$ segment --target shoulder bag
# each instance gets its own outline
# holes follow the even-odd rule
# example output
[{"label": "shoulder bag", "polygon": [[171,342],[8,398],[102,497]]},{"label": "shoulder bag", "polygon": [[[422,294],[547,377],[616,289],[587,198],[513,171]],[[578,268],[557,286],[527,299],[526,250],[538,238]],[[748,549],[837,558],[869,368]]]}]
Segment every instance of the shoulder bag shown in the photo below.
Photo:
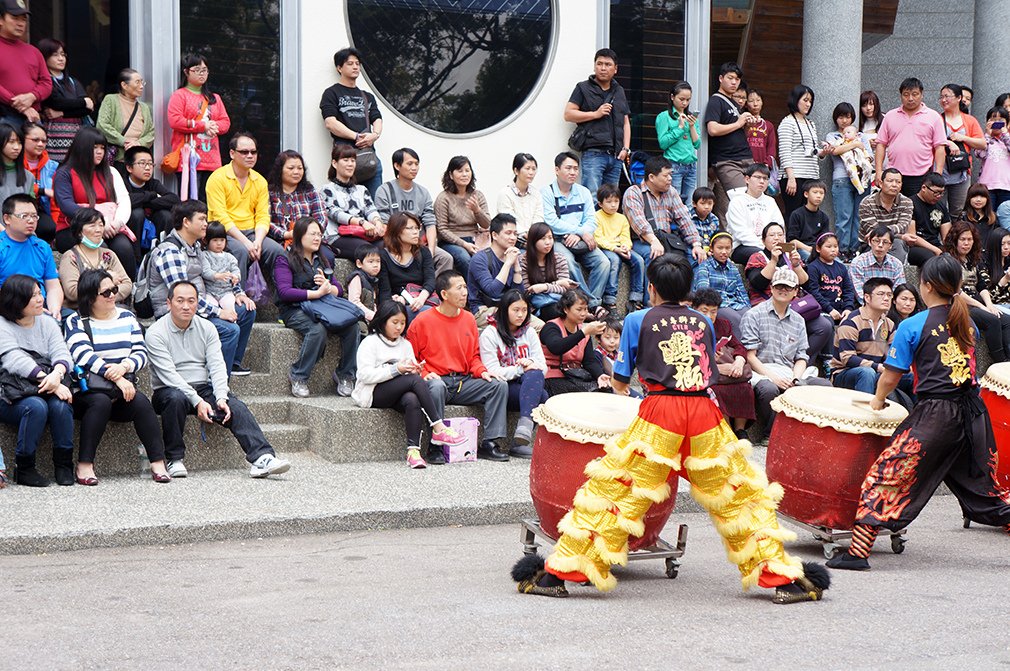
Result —
[{"label": "shoulder bag", "polygon": [[[951,175],[962,173],[970,169],[970,163],[969,154],[964,144],[955,142],[955,145],[961,150],[957,155],[951,154],[949,147],[945,146],[945,172]],[[944,124],[946,135],[949,141],[950,135],[950,129],[944,118]]]},{"label": "shoulder bag", "polygon": [[313,321],[321,323],[330,331],[340,331],[364,319],[364,313],[355,305],[346,299],[329,295],[320,298],[302,301],[300,307]]},{"label": "shoulder bag", "polygon": [[[74,376],[77,382],[78,391],[99,391],[114,396],[122,393],[116,384],[99,374],[89,370],[85,374],[84,371],[77,372],[76,367]],[[81,321],[82,327],[92,344],[94,344],[92,328],[89,317],[81,317]],[[132,373],[127,373],[123,377],[131,382],[135,383],[137,377]]]},{"label": "shoulder bag", "polygon": [[[0,368],[0,400],[9,404],[13,404],[27,397],[39,395],[38,389],[39,381],[17,375],[5,368]],[[34,351],[21,348],[22,350],[32,358],[43,372],[48,375],[53,369],[53,365],[48,357]]]},{"label": "shoulder bag", "polygon": [[653,233],[664,247],[664,252],[686,256],[689,256],[689,249],[679,232],[674,230],[668,231],[659,230],[656,225],[655,216],[647,195],[643,189],[642,196],[645,216]]},{"label": "shoulder bag", "polygon": [[[366,148],[357,148],[357,157],[354,178],[356,183],[360,184],[373,178],[378,171],[379,165],[379,160],[374,149],[374,145]],[[370,106],[366,92],[361,92],[363,103],[365,122],[365,131],[369,130],[371,126],[369,119]]]},{"label": "shoulder bag", "polygon": [[[125,134],[134,120],[139,111],[140,105],[139,100],[135,102],[133,110],[126,123],[119,133],[125,137]],[[106,152],[106,159],[110,166],[114,164],[118,154],[119,146],[110,144]]]},{"label": "shoulder bag", "polygon": [[[193,139],[193,134],[186,134],[178,146],[164,156],[161,165],[162,172],[167,173],[173,173],[179,170],[181,162],[181,154],[182,146]],[[198,120],[202,118],[206,111],[209,103],[205,97],[197,116]]]}]

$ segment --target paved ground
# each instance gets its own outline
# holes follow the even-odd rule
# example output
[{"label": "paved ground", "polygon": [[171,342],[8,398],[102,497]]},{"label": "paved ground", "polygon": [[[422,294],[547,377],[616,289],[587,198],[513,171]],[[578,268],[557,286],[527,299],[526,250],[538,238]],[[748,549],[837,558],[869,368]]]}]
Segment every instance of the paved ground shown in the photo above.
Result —
[{"label": "paved ground", "polygon": [[[343,533],[169,546],[97,549],[37,556],[0,556],[0,580],[4,586],[0,625],[5,643],[0,668],[67,669],[593,669],[992,669],[1009,667],[1010,537],[988,527],[963,530],[953,497],[938,497],[912,529],[906,553],[895,557],[881,545],[869,573],[835,573],[836,585],[823,603],[773,606],[764,591],[744,595],[715,534],[703,514],[674,514],[691,526],[688,549],[678,580],[664,579],[661,561],[639,562],[621,572],[621,585],[609,596],[575,586],[573,598],[558,600],[518,595],[507,576],[508,565],[520,554],[518,525]],[[820,558],[820,546],[802,542],[792,548],[805,558]]]}]

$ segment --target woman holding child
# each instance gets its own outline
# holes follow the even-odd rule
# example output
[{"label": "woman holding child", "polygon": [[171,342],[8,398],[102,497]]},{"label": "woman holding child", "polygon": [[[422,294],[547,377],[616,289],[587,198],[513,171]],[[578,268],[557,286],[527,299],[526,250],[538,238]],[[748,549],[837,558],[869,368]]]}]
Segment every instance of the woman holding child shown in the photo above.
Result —
[{"label": "woman holding child", "polygon": [[869,157],[873,155],[867,137],[853,128],[855,139],[846,140],[843,135],[848,127],[853,126],[856,114],[852,105],[846,102],[840,102],[833,110],[832,118],[837,129],[827,134],[826,141],[832,161],[831,189],[835,219],[835,231],[838,237],[839,255],[843,261],[851,260],[857,254],[860,243],[858,208],[863,198],[869,193],[868,182],[860,189],[856,187],[849,175],[843,155],[861,148]]}]

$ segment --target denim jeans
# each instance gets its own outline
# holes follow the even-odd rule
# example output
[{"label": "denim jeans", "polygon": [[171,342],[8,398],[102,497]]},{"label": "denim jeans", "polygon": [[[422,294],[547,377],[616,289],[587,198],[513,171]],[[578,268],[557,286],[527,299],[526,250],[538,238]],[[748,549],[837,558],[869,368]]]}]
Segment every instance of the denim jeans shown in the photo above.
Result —
[{"label": "denim jeans", "polygon": [[[832,378],[832,384],[836,387],[855,390],[871,394],[875,394],[878,379],[880,374],[869,367],[862,366],[840,370]],[[901,376],[898,388],[911,395],[913,386],[913,377],[911,373],[907,373]]]},{"label": "denim jeans", "polygon": [[610,272],[603,302],[608,305],[615,303],[618,290],[619,276],[622,263],[629,265],[630,275],[630,287],[628,300],[634,302],[642,302],[646,291],[645,282],[645,263],[642,257],[633,250],[629,259],[622,258],[615,252],[607,250],[602,250],[610,262]]},{"label": "denim jeans", "polygon": [[[651,251],[651,246],[646,242],[639,240],[634,240],[632,246],[633,251],[642,258],[647,269],[652,260]],[[692,253],[688,252],[687,254],[687,258],[693,270],[696,270],[698,266],[697,260]]]},{"label": "denim jeans", "polygon": [[236,309],[238,317],[237,322],[230,322],[218,317],[212,317],[208,320],[214,325],[220,337],[222,354],[228,374],[231,374],[234,364],[239,363],[243,360],[256,316],[256,310],[248,310],[243,306],[237,304]]},{"label": "denim jeans", "polygon": [[859,195],[849,178],[832,180],[832,195],[835,218],[835,229],[839,244],[840,251],[856,251],[859,247],[859,228],[858,207],[865,194]]},{"label": "denim jeans", "polygon": [[588,149],[582,153],[581,162],[581,182],[591,193],[595,204],[598,188],[605,183],[619,185],[622,164],[617,158],[605,151],[598,149]]},{"label": "denim jeans", "polygon": [[683,202],[690,208],[691,198],[697,184],[697,163],[685,164],[677,163],[673,163],[672,178],[672,187],[680,196]]},{"label": "denim jeans", "polygon": [[[455,269],[463,275],[464,279],[468,278],[468,272],[471,255],[466,249],[461,246],[449,243],[438,243],[441,248],[452,256]],[[463,239],[473,245],[474,239],[465,237]]]},{"label": "denim jeans", "polygon": [[[46,425],[49,426],[55,450],[73,450],[73,411],[70,405],[51,394],[41,396],[28,396],[12,404],[0,402],[0,422],[18,427],[16,442],[16,455],[29,457],[34,456]],[[3,468],[2,456],[0,456],[0,468]]]},{"label": "denim jeans", "polygon": [[[315,366],[322,358],[325,353],[329,332],[323,324],[316,322],[299,308],[285,310],[282,317],[285,325],[303,336],[297,360],[291,366],[288,377],[292,380],[308,381]],[[358,324],[354,323],[335,333],[341,338],[341,361],[335,371],[339,376],[352,377],[356,374],[356,354],[360,333]]]},{"label": "denim jeans", "polygon": [[554,293],[538,293],[529,295],[529,300],[535,314],[539,314],[541,309],[549,305],[556,303],[560,300],[560,294]]},{"label": "denim jeans", "polygon": [[610,262],[599,248],[583,254],[579,258],[589,273],[588,283],[583,272],[582,265],[576,261],[575,255],[563,244],[556,243],[554,247],[555,253],[563,255],[567,262],[571,278],[590,296],[590,307],[597,307],[600,303],[605,291],[610,271]]},{"label": "denim jeans", "polygon": [[548,395],[545,389],[545,379],[543,371],[537,370],[528,370],[519,378],[508,381],[508,409],[514,411],[518,410],[522,417],[531,418],[533,409],[548,400]]}]

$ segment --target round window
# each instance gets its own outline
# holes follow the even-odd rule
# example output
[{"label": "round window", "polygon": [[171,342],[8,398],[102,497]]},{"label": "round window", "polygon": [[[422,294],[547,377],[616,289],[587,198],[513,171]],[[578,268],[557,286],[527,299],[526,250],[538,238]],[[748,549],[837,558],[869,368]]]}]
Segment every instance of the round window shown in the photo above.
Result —
[{"label": "round window", "polygon": [[438,133],[453,134],[477,133],[496,126],[523,108],[535,90],[545,70],[551,50],[555,12],[552,0],[347,0],[346,7],[352,43],[362,55],[363,69],[375,93],[408,122]]}]

